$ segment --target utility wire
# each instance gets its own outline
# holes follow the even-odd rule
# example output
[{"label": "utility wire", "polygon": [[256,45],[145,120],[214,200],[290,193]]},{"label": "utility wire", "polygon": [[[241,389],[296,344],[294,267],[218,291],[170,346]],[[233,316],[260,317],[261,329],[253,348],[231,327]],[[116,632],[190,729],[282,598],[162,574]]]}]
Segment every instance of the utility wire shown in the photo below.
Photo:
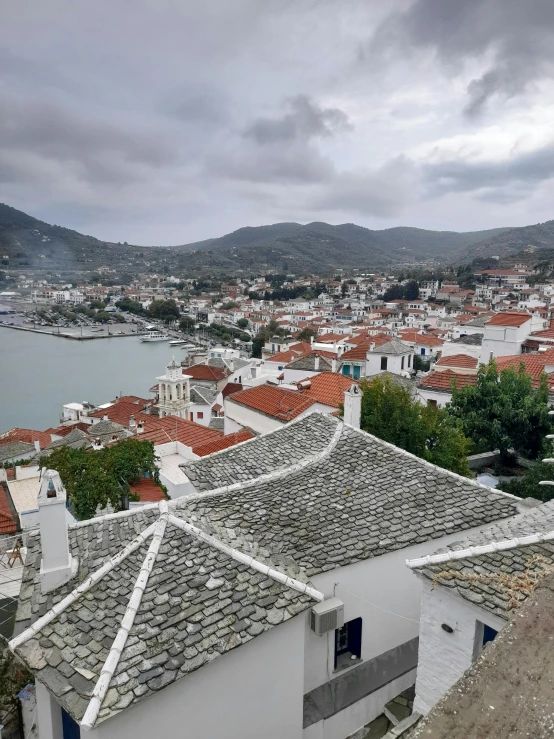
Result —
[{"label": "utility wire", "polygon": [[413,622],[419,624],[419,620],[416,620],[384,609],[376,604],[365,599],[355,593],[348,590],[341,585],[336,585],[345,592],[351,595],[385,613],[389,615],[392,615],[405,620]]}]

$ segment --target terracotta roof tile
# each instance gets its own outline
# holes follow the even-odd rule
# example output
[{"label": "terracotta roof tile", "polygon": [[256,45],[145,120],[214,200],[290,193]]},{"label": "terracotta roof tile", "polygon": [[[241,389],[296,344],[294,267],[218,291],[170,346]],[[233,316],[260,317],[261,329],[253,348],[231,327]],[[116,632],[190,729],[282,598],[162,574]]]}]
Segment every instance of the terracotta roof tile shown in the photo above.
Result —
[{"label": "terracotta roof tile", "polygon": [[223,435],[221,431],[175,416],[169,416],[162,418],[141,415],[140,419],[144,424],[144,431],[137,438],[151,441],[155,444],[160,444],[177,441],[191,448],[220,439]]},{"label": "terracotta roof tile", "polygon": [[301,391],[303,395],[308,395],[316,401],[323,404],[338,408],[340,404],[344,402],[344,392],[350,388],[355,381],[350,378],[338,373],[328,372],[323,372],[308,378],[304,382],[310,381],[310,387]]},{"label": "terracotta roof tile", "polygon": [[458,389],[471,385],[476,385],[477,381],[477,376],[457,373],[451,370],[433,371],[419,382],[419,388],[447,392],[451,392],[453,381]]},{"label": "terracotta roof tile", "polygon": [[4,485],[0,484],[0,534],[14,534],[17,529],[17,524],[13,516],[13,514]]},{"label": "terracotta roof tile", "polygon": [[445,342],[429,334],[423,334],[416,330],[406,330],[404,331],[400,331],[400,339],[405,342],[416,343],[425,346],[441,346]]},{"label": "terracotta roof tile", "polygon": [[201,458],[208,455],[225,449],[248,440],[254,438],[254,434],[248,429],[242,429],[241,431],[224,436],[218,440],[194,447],[192,452]]},{"label": "terracotta roof tile", "polygon": [[214,382],[218,382],[226,377],[230,374],[229,370],[220,367],[202,364],[197,364],[189,367],[183,368],[183,374],[191,377],[196,380],[210,380]]},{"label": "terracotta roof tile", "polygon": [[316,402],[313,398],[307,396],[306,394],[266,384],[244,390],[229,396],[229,400],[285,422],[294,419],[310,407]]},{"label": "terracotta roof tile", "polygon": [[458,354],[442,357],[437,361],[436,366],[444,366],[462,368],[477,368],[478,364],[477,358],[464,354]]},{"label": "terracotta roof tile", "polygon": [[[546,351],[535,354],[523,354],[500,357],[496,358],[495,362],[499,371],[509,368],[512,368],[517,371],[522,363],[524,366],[525,372],[531,376],[534,386],[538,386],[541,374],[545,371],[545,365],[554,365],[554,348]],[[549,379],[549,386],[554,383],[554,377]]]},{"label": "terracotta roof tile", "polygon": [[531,315],[527,313],[523,313],[506,311],[495,314],[490,320],[487,325],[507,326],[518,327],[522,325],[531,319]]},{"label": "terracotta roof tile", "polygon": [[49,433],[29,429],[25,429],[16,427],[4,433],[0,437],[0,443],[3,443],[11,441],[19,441],[34,444],[35,441],[39,441],[40,447],[43,448],[47,446],[51,443],[51,438]]},{"label": "terracotta roof tile", "polygon": [[153,503],[162,501],[167,499],[160,485],[150,478],[143,478],[136,483],[129,485],[130,492],[138,495],[141,502]]}]

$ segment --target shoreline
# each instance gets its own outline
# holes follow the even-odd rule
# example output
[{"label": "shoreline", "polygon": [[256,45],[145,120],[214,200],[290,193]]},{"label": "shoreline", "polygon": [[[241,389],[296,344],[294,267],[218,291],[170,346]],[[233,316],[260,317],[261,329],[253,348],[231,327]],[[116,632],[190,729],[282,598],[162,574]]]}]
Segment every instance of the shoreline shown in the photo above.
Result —
[{"label": "shoreline", "polygon": [[39,329],[21,326],[0,324],[0,328],[12,329],[21,331],[34,333],[42,335],[51,336],[79,341],[85,341],[107,339],[113,339],[133,337],[137,338],[143,334],[137,333],[110,334],[91,336],[86,336],[74,335],[61,332],[48,331]]}]

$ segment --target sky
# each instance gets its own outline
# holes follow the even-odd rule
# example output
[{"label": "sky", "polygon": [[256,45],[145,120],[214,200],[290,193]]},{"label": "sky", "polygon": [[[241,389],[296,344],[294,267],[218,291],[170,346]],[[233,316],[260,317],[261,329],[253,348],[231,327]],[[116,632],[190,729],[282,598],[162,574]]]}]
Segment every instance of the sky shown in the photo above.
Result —
[{"label": "sky", "polygon": [[351,223],[378,229],[401,225],[463,231],[537,223],[554,218],[554,6],[553,0],[204,0],[96,0],[85,4],[71,0],[3,0],[0,27],[0,200],[43,220],[106,239],[144,245],[182,244],[217,236],[239,228],[283,221]]}]

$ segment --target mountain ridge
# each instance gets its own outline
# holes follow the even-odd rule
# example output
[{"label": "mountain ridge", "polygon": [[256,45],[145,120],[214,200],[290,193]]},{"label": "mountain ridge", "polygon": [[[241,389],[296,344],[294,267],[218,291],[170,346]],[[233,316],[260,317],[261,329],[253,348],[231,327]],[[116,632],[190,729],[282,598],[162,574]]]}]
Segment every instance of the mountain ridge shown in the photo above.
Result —
[{"label": "mountain ridge", "polygon": [[104,264],[120,272],[132,266],[133,270],[183,272],[192,274],[258,272],[265,270],[325,274],[341,268],[380,269],[409,265],[466,264],[479,257],[508,256],[527,250],[554,248],[554,220],[522,227],[505,227],[471,232],[439,231],[403,226],[374,230],[352,223],[334,224],[318,221],[305,224],[286,222],[256,226],[246,226],[220,237],[168,247],[163,246],[138,246],[105,241],[59,226],[48,224],[8,205],[0,204],[0,256],[7,256],[10,267],[72,271],[92,271]]}]

